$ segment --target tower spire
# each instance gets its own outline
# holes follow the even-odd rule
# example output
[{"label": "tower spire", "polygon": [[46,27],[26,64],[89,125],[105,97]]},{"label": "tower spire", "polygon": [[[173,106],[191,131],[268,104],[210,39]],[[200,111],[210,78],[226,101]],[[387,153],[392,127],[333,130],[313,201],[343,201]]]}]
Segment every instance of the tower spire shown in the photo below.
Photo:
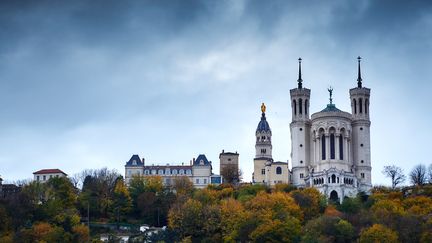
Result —
[{"label": "tower spire", "polygon": [[358,84],[358,88],[362,88],[362,84],[361,71],[360,62],[361,64],[361,58],[362,57],[358,56],[358,79],[357,78],[358,83],[356,84]]},{"label": "tower spire", "polygon": [[298,83],[298,89],[302,89],[302,80],[303,82],[301,75],[301,63],[302,59],[300,56],[298,59],[299,63],[299,67],[298,80],[297,79]]}]

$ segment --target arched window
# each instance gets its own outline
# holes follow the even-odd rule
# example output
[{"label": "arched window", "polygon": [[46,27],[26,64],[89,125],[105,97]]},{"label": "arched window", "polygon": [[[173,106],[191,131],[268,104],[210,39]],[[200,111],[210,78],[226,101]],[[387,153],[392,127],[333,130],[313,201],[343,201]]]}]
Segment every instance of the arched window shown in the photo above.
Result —
[{"label": "arched window", "polygon": [[299,114],[302,114],[302,109],[303,105],[301,97],[299,100]]},{"label": "arched window", "polygon": [[369,113],[368,112],[368,99],[365,99],[365,114]]},{"label": "arched window", "polygon": [[342,160],[343,160],[343,136],[344,135],[340,134],[339,139],[339,159]]},{"label": "arched window", "polygon": [[325,160],[326,158],[326,151],[325,153],[326,147],[325,136],[324,133],[321,137],[321,144],[322,156],[322,160]]},{"label": "arched window", "polygon": [[332,134],[330,134],[330,159],[335,159],[335,136],[332,132]]},{"label": "arched window", "polygon": [[354,114],[357,114],[357,104],[356,99],[353,99],[354,106],[353,104],[354,108]]},{"label": "arched window", "polygon": [[362,98],[360,98],[359,101],[359,112],[361,115],[363,106],[362,103]]},{"label": "arched window", "polygon": [[296,100],[293,100],[294,114],[295,115],[297,115],[297,104]]},{"label": "arched window", "polygon": [[306,98],[305,103],[305,110],[304,108],[305,112],[305,115],[309,114],[308,113],[308,101]]},{"label": "arched window", "polygon": [[331,177],[331,179],[332,183],[336,183],[336,176],[333,174]]},{"label": "arched window", "polygon": [[276,174],[282,174],[282,168],[280,167],[276,167]]}]

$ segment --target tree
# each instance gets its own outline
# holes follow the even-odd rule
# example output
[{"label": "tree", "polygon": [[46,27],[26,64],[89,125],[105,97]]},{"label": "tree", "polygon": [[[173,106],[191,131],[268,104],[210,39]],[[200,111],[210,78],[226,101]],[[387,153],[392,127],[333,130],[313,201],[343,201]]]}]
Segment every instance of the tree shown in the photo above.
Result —
[{"label": "tree", "polygon": [[428,180],[429,184],[432,184],[432,164],[430,164],[428,168]]},{"label": "tree", "polygon": [[238,165],[234,164],[226,164],[228,165],[224,165],[221,171],[221,174],[223,178],[223,183],[232,184],[238,184],[241,180],[241,172],[238,168]]},{"label": "tree", "polygon": [[426,168],[424,165],[420,164],[416,166],[415,166],[413,170],[411,172],[409,176],[412,183],[412,184],[420,186],[424,185],[426,182]]},{"label": "tree", "polygon": [[117,220],[121,220],[120,219],[125,217],[131,211],[132,207],[132,200],[125,184],[123,180],[121,178],[119,181],[118,179],[114,190],[113,201],[113,212],[116,217]]},{"label": "tree", "polygon": [[378,224],[374,224],[374,225],[368,228],[361,231],[360,236],[359,242],[362,243],[380,242],[385,243],[389,243],[398,242],[398,237],[397,233],[390,229],[382,225]]},{"label": "tree", "polygon": [[392,182],[392,187],[393,189],[398,185],[402,183],[406,180],[406,177],[403,172],[402,168],[395,166],[396,165],[392,165],[390,166],[384,166],[384,168],[382,172],[385,176],[391,178]]},{"label": "tree", "polygon": [[192,181],[187,177],[185,176],[179,176],[173,179],[173,188],[177,194],[190,194],[193,192],[194,188]]},{"label": "tree", "polygon": [[274,220],[262,223],[250,234],[250,236],[253,242],[299,242],[301,233],[301,225],[299,220],[295,218],[291,218],[283,222],[279,220]]}]

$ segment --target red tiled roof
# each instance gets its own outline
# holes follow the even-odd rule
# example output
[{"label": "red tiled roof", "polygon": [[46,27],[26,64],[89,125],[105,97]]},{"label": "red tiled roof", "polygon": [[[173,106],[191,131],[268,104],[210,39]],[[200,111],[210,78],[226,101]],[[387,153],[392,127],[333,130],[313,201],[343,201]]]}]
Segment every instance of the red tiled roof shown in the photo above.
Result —
[{"label": "red tiled roof", "polygon": [[68,175],[59,169],[43,169],[38,171],[37,171],[32,174],[48,174],[61,173],[65,175]]}]

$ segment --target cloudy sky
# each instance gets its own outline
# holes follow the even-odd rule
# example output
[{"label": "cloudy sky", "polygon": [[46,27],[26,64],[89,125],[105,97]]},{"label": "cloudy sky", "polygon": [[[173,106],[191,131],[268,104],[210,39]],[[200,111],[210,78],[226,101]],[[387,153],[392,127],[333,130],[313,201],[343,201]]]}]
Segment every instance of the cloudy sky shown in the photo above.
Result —
[{"label": "cloudy sky", "polygon": [[213,162],[215,173],[219,172],[218,156],[222,149],[240,152],[240,164],[246,181],[250,181],[253,168],[255,130],[260,118],[260,103],[267,103],[267,115],[273,134],[274,160],[285,161],[290,159],[290,139],[289,124],[291,120],[289,90],[297,85],[297,57],[303,57],[303,84],[312,90],[311,113],[323,109],[328,102],[327,86],[334,86],[334,101],[339,109],[350,111],[349,89],[356,86],[356,56],[361,55],[364,86],[371,88],[371,132],[373,184],[390,184],[381,173],[383,165],[396,164],[408,172],[417,163],[432,164],[430,156],[432,114],[430,93],[432,88],[432,4],[426,1],[284,1],[52,1],[0,1],[0,176],[9,181],[32,177],[32,172],[45,168],[59,168],[71,175],[84,169],[108,167],[124,174],[124,164],[132,154],[138,154],[151,164],[186,163],[203,152]]}]

